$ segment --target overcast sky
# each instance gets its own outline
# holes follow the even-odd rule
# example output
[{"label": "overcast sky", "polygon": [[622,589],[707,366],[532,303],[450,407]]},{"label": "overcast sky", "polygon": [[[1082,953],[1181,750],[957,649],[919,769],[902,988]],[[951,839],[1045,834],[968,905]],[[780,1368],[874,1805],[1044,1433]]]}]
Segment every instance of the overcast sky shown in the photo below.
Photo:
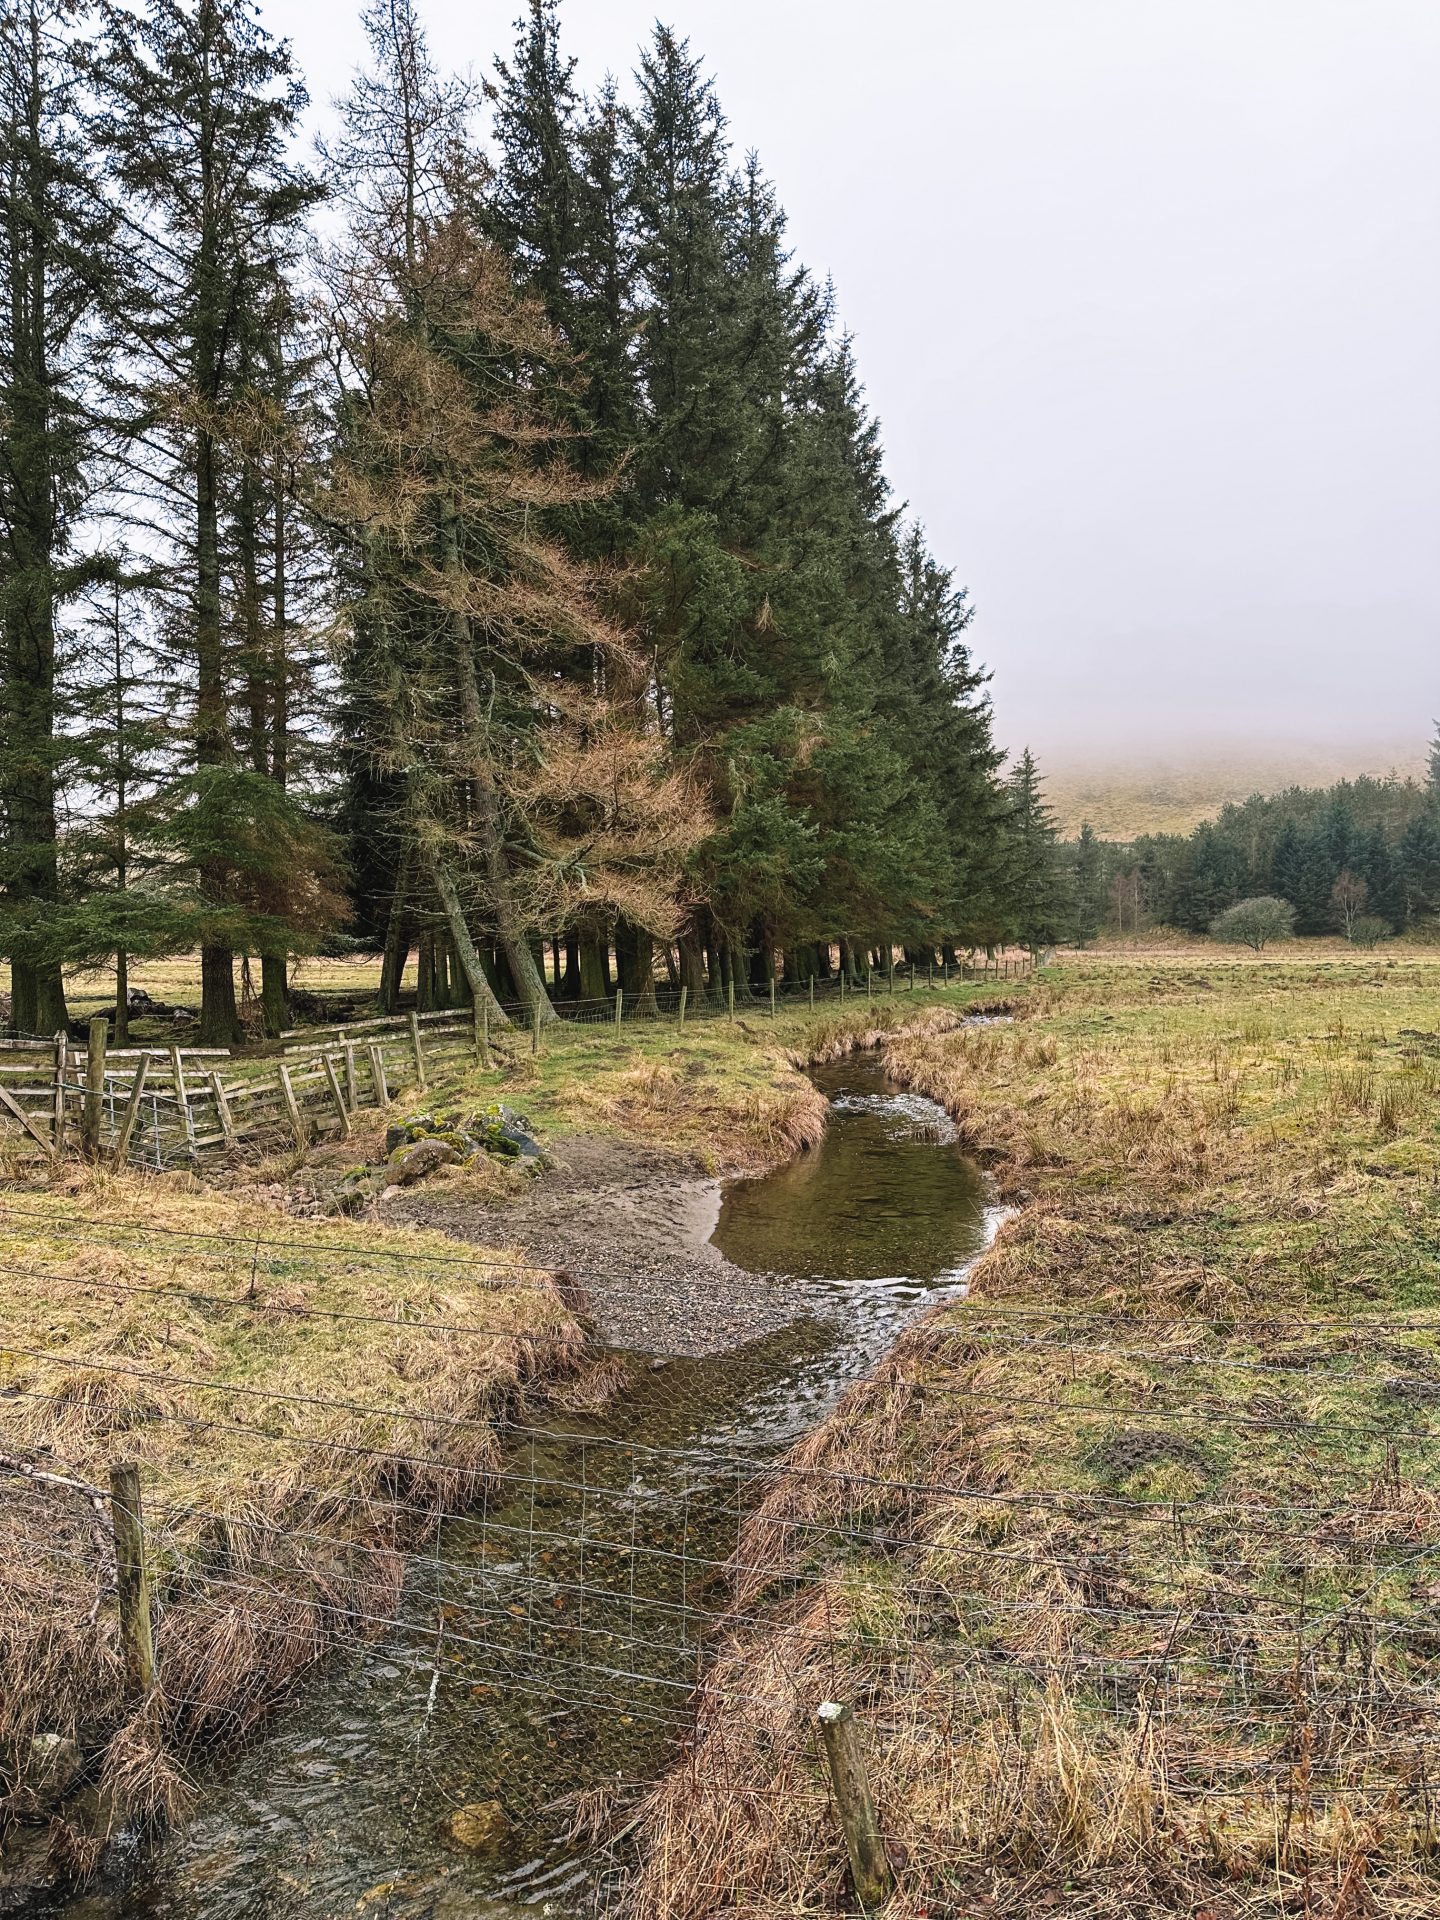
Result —
[{"label": "overcast sky", "polygon": [[[1059,765],[1114,748],[1212,750],[1269,736],[1288,745],[1404,745],[1440,714],[1440,112],[1439,0],[675,0],[661,12],[708,60],[738,149],[756,148],[787,209],[797,254],[819,275],[830,273],[885,435],[891,478],[976,601],[975,649],[993,668],[999,736]],[[360,53],[352,0],[266,0],[266,23],[292,40],[318,110],[343,86]],[[645,0],[567,0],[566,38],[590,87],[610,68],[626,79],[657,10]],[[511,42],[517,0],[429,0],[423,8],[438,59],[480,72]]]}]

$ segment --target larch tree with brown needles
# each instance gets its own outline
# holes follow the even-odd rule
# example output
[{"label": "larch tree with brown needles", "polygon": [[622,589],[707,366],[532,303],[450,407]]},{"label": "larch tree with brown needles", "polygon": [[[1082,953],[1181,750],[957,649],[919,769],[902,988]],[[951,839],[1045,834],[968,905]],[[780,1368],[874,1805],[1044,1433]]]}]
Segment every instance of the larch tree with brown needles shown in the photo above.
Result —
[{"label": "larch tree with brown needles", "polygon": [[535,948],[539,929],[588,900],[609,904],[666,939],[675,929],[681,864],[705,826],[684,782],[666,771],[644,708],[644,678],[623,634],[602,612],[603,580],[557,537],[556,522],[597,498],[602,488],[576,474],[555,402],[568,373],[561,343],[537,307],[517,294],[506,259],[484,238],[476,212],[484,176],[467,139],[465,96],[433,76],[414,17],[406,6],[382,4],[365,17],[377,65],[351,96],[341,160],[354,185],[348,235],[329,263],[335,365],[342,391],[323,513],[340,534],[348,583],[346,671],[352,727],[391,852],[393,943],[402,954],[414,924],[441,928],[473,1001],[504,1017],[481,949],[493,946],[530,1019],[554,1018]]}]

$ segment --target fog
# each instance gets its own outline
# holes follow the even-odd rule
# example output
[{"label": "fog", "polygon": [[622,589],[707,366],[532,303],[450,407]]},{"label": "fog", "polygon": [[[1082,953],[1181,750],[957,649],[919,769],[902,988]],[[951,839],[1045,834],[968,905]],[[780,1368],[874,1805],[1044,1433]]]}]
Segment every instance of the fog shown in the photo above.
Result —
[{"label": "fog", "polygon": [[[1440,705],[1436,631],[1440,600],[1440,233],[1440,7],[1423,0],[1047,0],[673,0],[663,14],[708,59],[738,150],[756,148],[788,211],[796,253],[819,275],[831,274],[885,436],[892,482],[973,594],[975,650],[993,669],[999,737],[1059,764],[1115,751],[1187,755],[1269,743],[1341,749],[1367,761],[1423,737]],[[361,53],[352,0],[268,0],[266,24],[292,40],[321,117]],[[626,78],[656,10],[644,0],[570,0],[562,17],[587,86],[611,68]],[[519,0],[430,0],[424,11],[438,58],[481,74],[511,42]]]}]

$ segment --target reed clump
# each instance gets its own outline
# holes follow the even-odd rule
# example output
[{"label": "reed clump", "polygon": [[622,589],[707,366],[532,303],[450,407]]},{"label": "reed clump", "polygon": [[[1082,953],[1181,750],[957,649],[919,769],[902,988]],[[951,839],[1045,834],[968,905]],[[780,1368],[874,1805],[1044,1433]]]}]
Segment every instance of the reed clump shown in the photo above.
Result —
[{"label": "reed clump", "polygon": [[[0,1196],[0,1281],[5,1297],[6,1348],[0,1355],[0,1556],[0,1822],[54,1812],[54,1860],[68,1871],[84,1870],[109,1831],[136,1818],[172,1815],[186,1800],[185,1768],[196,1751],[249,1732],[338,1643],[363,1637],[395,1610],[405,1550],[432,1534],[442,1515],[472,1503],[500,1463],[499,1422],[528,1395],[577,1370],[585,1336],[557,1277],[519,1264],[514,1251],[477,1249],[465,1260],[443,1236],[371,1222],[302,1221],[246,1198],[197,1191],[197,1182],[131,1174],[69,1176],[64,1186]],[[107,1503],[109,1466],[121,1457],[140,1464],[156,1610],[160,1693],[136,1702],[123,1688]],[[78,1790],[41,1796],[34,1763],[35,1735],[72,1738],[90,1759]]]}]

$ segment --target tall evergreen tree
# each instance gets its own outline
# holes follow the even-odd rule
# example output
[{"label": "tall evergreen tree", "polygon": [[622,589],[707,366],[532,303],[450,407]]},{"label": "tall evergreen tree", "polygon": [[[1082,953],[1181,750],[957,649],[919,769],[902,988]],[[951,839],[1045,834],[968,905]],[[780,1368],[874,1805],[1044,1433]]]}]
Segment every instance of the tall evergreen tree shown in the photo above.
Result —
[{"label": "tall evergreen tree", "polygon": [[95,169],[82,118],[79,18],[67,0],[17,0],[0,11],[0,239],[5,287],[4,320],[0,325],[0,793],[5,946],[11,957],[11,1025],[17,1032],[53,1032],[67,1021],[60,955],[52,948],[53,918],[61,897],[57,792],[67,756],[63,690],[56,685],[57,643],[64,610],[98,570],[77,544],[95,477],[99,406],[95,381],[104,352],[98,315],[114,289],[110,213],[95,193]]},{"label": "tall evergreen tree", "polygon": [[468,145],[464,97],[433,74],[413,12],[393,6],[366,15],[376,63],[348,104],[344,158],[354,183],[350,233],[334,264],[336,355],[345,375],[327,513],[348,539],[351,702],[391,803],[392,919],[430,919],[453,949],[472,997],[503,1018],[481,948],[490,943],[531,1018],[554,1018],[531,942],[539,929],[572,916],[585,898],[646,928],[672,932],[674,864],[692,844],[685,784],[663,776],[657,736],[584,683],[575,661],[597,665],[602,687],[634,673],[625,638],[602,616],[589,572],[545,529],[591,491],[562,457],[569,429],[549,406],[566,353],[538,307],[516,296],[509,264],[484,237],[477,216],[481,165]]},{"label": "tall evergreen tree", "polygon": [[96,70],[104,105],[100,126],[127,224],[134,440],[147,456],[152,532],[170,543],[173,646],[187,663],[193,707],[191,730],[192,779],[183,794],[199,830],[193,850],[206,917],[202,930],[202,1035],[211,1044],[238,1038],[233,949],[246,884],[222,837],[255,806],[272,812],[268,796],[237,771],[234,677],[227,645],[225,519],[227,488],[245,461],[233,449],[254,400],[245,380],[245,344],[260,330],[253,303],[273,300],[273,263],[289,256],[314,190],[287,158],[304,95],[286,48],[263,32],[251,0],[154,0],[142,14],[107,5],[103,57]]},{"label": "tall evergreen tree", "polygon": [[1014,937],[1034,952],[1059,938],[1062,902],[1056,859],[1057,833],[1054,814],[1044,797],[1042,777],[1028,746],[1013,766],[1004,784],[1010,809],[1006,825],[1008,856],[1006,896]]},{"label": "tall evergreen tree", "polygon": [[1082,948],[1099,932],[1102,910],[1102,858],[1100,844],[1087,820],[1082,824],[1075,848],[1071,872],[1070,898],[1071,936],[1077,946]]}]

